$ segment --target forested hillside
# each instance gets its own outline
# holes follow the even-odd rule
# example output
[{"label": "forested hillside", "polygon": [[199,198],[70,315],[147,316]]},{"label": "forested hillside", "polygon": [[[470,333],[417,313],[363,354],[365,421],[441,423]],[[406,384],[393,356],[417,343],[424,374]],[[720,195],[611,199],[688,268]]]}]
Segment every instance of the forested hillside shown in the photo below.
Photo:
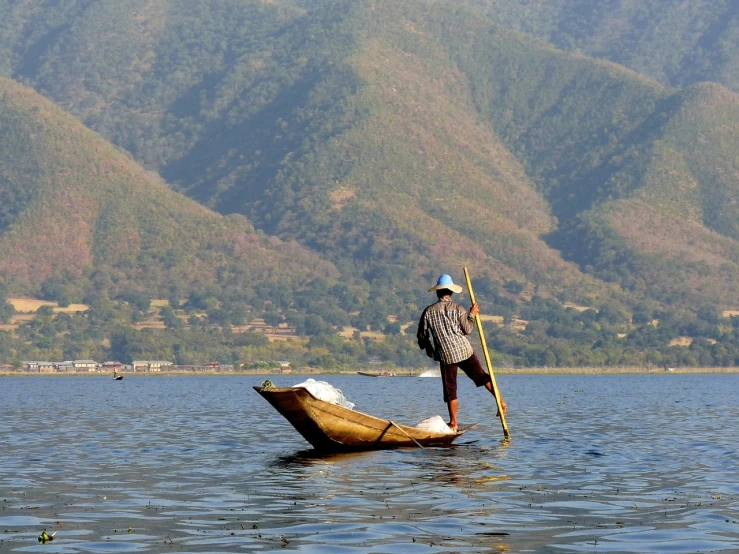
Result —
[{"label": "forested hillside", "polygon": [[297,289],[319,276],[337,277],[331,265],[296,244],[265,237],[240,216],[223,217],[168,189],[158,176],[145,171],[126,155],[35,92],[8,79],[0,79],[0,271],[8,288],[18,293],[55,295],[57,300],[83,301],[101,295],[109,298],[137,294],[166,298],[184,298],[213,286],[220,288],[222,296],[249,306],[256,295],[255,285],[281,284]]},{"label": "forested hillside", "polygon": [[[464,76],[458,74],[450,60],[444,66],[442,45],[424,41],[415,59],[408,59],[411,34],[390,3],[314,2],[308,11],[293,10],[288,4],[251,2],[137,2],[121,8],[118,4],[103,2],[88,6],[81,4],[65,13],[71,29],[43,42],[45,51],[16,54],[19,59],[39,56],[34,76],[19,69],[15,75],[52,98],[166,178],[175,188],[224,213],[242,212],[266,232],[297,240],[331,258],[351,281],[383,281],[387,289],[407,286],[409,277],[429,272],[429,260],[443,252],[440,262],[456,268],[464,262],[504,283],[510,280],[539,282],[559,293],[602,296],[602,287],[565,262],[540,237],[554,230],[552,215],[523,169],[491,130],[477,119]],[[461,243],[456,249],[442,248],[438,241]],[[84,71],[80,65],[99,67],[97,72]],[[112,35],[102,30],[112,27],[123,31]],[[104,88],[86,80],[88,76],[103,83]]]},{"label": "forested hillside", "polygon": [[[454,19],[442,10],[436,14],[437,33],[444,37],[463,70],[469,75],[475,103],[528,170],[531,177],[548,200],[560,226],[547,238],[563,255],[604,280],[618,283],[630,293],[672,304],[700,306],[709,298],[729,306],[739,299],[737,241],[739,183],[735,175],[739,162],[739,96],[719,85],[694,85],[678,93],[618,66],[542,47],[525,38],[464,16]],[[463,48],[456,39],[463,31],[469,40]]]},{"label": "forested hillside", "polygon": [[715,81],[739,93],[739,4],[733,0],[616,0],[605,2],[586,0],[468,0],[469,4],[476,6],[500,24],[544,39],[562,49],[580,51],[591,56],[607,59],[653,77],[663,83],[675,86],[685,86],[702,81]]},{"label": "forested hillside", "polygon": [[[412,339],[401,332],[429,299],[423,292],[441,269],[459,278],[461,265],[471,267],[487,309],[501,316],[504,326],[494,331],[496,349],[512,363],[551,364],[678,362],[731,358],[733,350],[713,355],[710,344],[733,344],[735,331],[722,312],[739,309],[739,104],[736,92],[736,8],[728,1],[649,2],[573,3],[506,0],[429,1],[351,0],[116,0],[22,3],[0,0],[0,73],[35,89],[131,156],[132,160],[91,134],[80,144],[69,139],[60,109],[45,107],[52,119],[16,108],[30,93],[18,93],[0,118],[5,127],[0,244],[8,287],[82,299],[102,281],[107,297],[134,293],[176,299],[195,294],[192,305],[211,297],[210,311],[237,304],[250,313],[318,338],[314,359],[380,359],[409,364]],[[350,347],[334,338],[336,331],[349,326],[401,335],[392,347],[379,353],[362,340]],[[38,224],[59,212],[58,248],[48,255],[52,227]],[[235,233],[262,254],[233,258]],[[133,177],[106,180],[105,165],[124,165]],[[685,335],[701,351],[694,355],[670,343]],[[165,185],[228,217],[224,219],[165,189]],[[644,341],[641,332],[660,325],[659,339]],[[21,242],[40,245],[19,254]]]}]

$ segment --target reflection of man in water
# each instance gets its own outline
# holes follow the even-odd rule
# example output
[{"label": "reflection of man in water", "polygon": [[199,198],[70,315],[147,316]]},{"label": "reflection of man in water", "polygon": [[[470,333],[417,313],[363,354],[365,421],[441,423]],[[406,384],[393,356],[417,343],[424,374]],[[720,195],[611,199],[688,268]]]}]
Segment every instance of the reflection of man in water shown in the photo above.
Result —
[{"label": "reflection of man in water", "polygon": [[[447,403],[450,418],[449,427],[456,432],[458,426],[457,417],[458,406],[457,391],[457,374],[460,367],[478,387],[484,386],[494,395],[490,377],[483,369],[466,336],[472,332],[475,322],[474,316],[479,312],[479,305],[473,304],[468,313],[462,306],[452,301],[452,294],[462,292],[462,287],[454,284],[452,278],[444,273],[429,291],[436,291],[438,301],[425,309],[420,320],[417,334],[418,346],[425,350],[428,356],[440,362],[444,401]],[[506,404],[501,397],[500,404],[505,414]]]}]

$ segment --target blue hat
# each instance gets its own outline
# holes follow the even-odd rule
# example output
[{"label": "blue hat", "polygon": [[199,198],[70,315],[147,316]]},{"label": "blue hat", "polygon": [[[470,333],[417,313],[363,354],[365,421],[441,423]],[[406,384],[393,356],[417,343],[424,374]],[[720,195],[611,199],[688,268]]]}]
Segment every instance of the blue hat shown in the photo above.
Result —
[{"label": "blue hat", "polygon": [[432,287],[429,292],[438,290],[445,289],[449,290],[455,293],[460,293],[463,289],[462,287],[453,283],[452,277],[446,274],[443,274],[438,278],[436,286]]}]

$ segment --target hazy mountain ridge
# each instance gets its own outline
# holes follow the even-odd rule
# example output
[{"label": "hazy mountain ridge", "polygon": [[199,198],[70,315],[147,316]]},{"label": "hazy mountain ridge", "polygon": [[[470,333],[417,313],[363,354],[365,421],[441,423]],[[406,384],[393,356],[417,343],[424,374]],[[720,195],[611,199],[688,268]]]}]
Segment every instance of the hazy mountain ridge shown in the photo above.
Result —
[{"label": "hazy mountain ridge", "polygon": [[[434,22],[471,80],[475,101],[514,152],[523,160],[529,174],[550,201],[561,227],[549,240],[584,269],[635,292],[664,300],[689,297],[692,302],[700,302],[714,285],[714,300],[731,304],[736,297],[734,256],[723,258],[722,270],[709,278],[691,267],[700,257],[691,237],[670,231],[676,222],[654,215],[649,226],[637,225],[639,219],[626,217],[628,202],[612,202],[617,199],[651,198],[652,209],[675,218],[691,217],[696,236],[711,237],[710,228],[735,239],[737,192],[736,174],[737,116],[735,105],[737,95],[718,85],[700,84],[675,93],[618,66],[547,48],[460,12],[459,19],[448,18],[443,11]],[[608,241],[595,240],[599,235],[591,224],[596,220],[614,230]],[[678,289],[677,295],[658,290],[663,281]],[[465,33],[467,48],[455,47],[454,37]],[[734,241],[720,240],[729,253],[735,251]],[[636,281],[651,281],[648,287],[634,287]],[[689,257],[674,256],[676,251],[694,253]],[[662,236],[660,253],[655,236]],[[567,231],[574,226],[580,230],[574,234]],[[584,216],[591,208],[596,216]],[[681,263],[686,263],[686,275],[681,270]]]},{"label": "hazy mountain ridge", "polygon": [[[190,195],[225,212],[241,210],[269,231],[296,238],[322,251],[335,249],[340,235],[351,242],[352,231],[336,221],[336,213],[364,206],[387,225],[387,239],[399,248],[388,261],[414,266],[428,256],[431,250],[406,232],[390,232],[398,216],[381,217],[382,203],[420,204],[426,213],[469,236],[518,273],[526,263],[511,259],[509,248],[494,247],[498,235],[518,236],[524,250],[537,251],[537,237],[556,230],[547,206],[537,197],[528,174],[550,203],[561,224],[592,205],[638,188],[644,167],[633,161],[635,148],[646,149],[668,119],[670,92],[637,74],[574,54],[564,54],[443,2],[397,6],[384,2],[313,2],[303,10],[289,3],[182,3],[137,1],[123,8],[112,3],[79,4],[54,17],[67,17],[69,30],[44,37],[49,46],[35,72],[29,72],[31,49],[24,52],[21,75],[62,102],[72,102],[72,110],[160,171]],[[441,189],[439,178],[458,199],[468,199],[485,213],[474,227],[428,192]],[[331,255],[361,258],[373,229],[354,232],[357,242]],[[486,118],[506,145],[477,121],[476,110]],[[436,100],[419,104],[417,96],[436,87]],[[412,135],[420,148],[399,155]],[[399,201],[399,181],[412,193]],[[492,185],[485,194],[498,200],[487,206],[480,193]],[[378,179],[383,163],[395,170]],[[485,234],[480,231],[487,219],[496,222]],[[446,160],[430,170],[430,157]],[[529,278],[540,281],[550,270],[544,270]],[[474,153],[469,145],[490,145]],[[368,151],[387,158],[369,160]],[[336,197],[341,197],[341,210],[333,209]],[[346,148],[340,159],[330,151]],[[534,233],[525,240],[518,229]],[[353,213],[351,223],[363,220]]]},{"label": "hazy mountain ridge", "polygon": [[[669,303],[699,306],[709,297],[721,305],[732,305],[739,294],[737,282],[739,244],[736,240],[738,186],[735,177],[739,163],[736,153],[736,128],[739,123],[739,96],[718,85],[698,84],[670,97],[671,106],[659,136],[634,156],[633,164],[639,168],[640,179],[617,200],[609,200],[592,209],[581,213],[555,240],[570,257],[596,270],[596,274],[617,282],[626,288]],[[711,155],[706,155],[705,144],[710,144]],[[578,250],[571,245],[579,244],[587,246]],[[614,181],[626,178],[616,173]]]},{"label": "hazy mountain ridge", "polygon": [[[295,284],[309,282],[313,270],[332,275],[331,266],[294,244],[284,244],[257,233],[243,217],[224,218],[169,190],[158,177],[141,169],[134,161],[33,91],[6,79],[0,79],[0,194],[3,198],[3,209],[13,216],[5,218],[0,243],[0,272],[23,291],[33,293],[48,278],[104,280],[111,294],[132,288],[166,297],[173,289],[183,295],[216,282],[228,284],[293,280]],[[230,271],[232,280],[221,278]],[[22,197],[12,191],[27,191]]]},{"label": "hazy mountain ridge", "polygon": [[617,0],[609,2],[593,2],[585,0],[467,0],[468,4],[476,6],[498,23],[544,39],[565,50],[578,50],[591,56],[607,59],[653,77],[663,83],[674,86],[685,86],[702,81],[716,81],[739,93],[739,4],[730,0],[675,0],[657,1]]},{"label": "hazy mountain ridge", "polygon": [[[296,18],[277,25],[279,7],[246,4],[247,13],[274,10],[276,37],[267,40],[272,49],[288,54],[277,78],[267,78],[276,68],[264,42],[243,46],[240,55],[214,46],[207,36],[197,48],[188,78],[197,84],[198,73],[211,88],[196,84],[189,90],[175,84],[185,94],[168,105],[165,117],[143,122],[153,135],[131,143],[128,129],[143,118],[131,114],[130,102],[151,111],[151,99],[143,97],[147,82],[180,74],[188,60],[186,42],[168,58],[160,52],[166,41],[186,37],[180,28],[195,25],[221,25],[235,33],[237,18],[228,17],[235,4],[186,4],[180,11],[168,4],[168,24],[161,26],[162,6],[153,12],[150,3],[136,3],[122,28],[127,30],[111,44],[104,41],[105,33],[97,32],[89,38],[100,45],[60,40],[56,49],[62,57],[53,64],[47,56],[40,69],[36,84],[61,102],[75,98],[74,112],[147,162],[164,153],[159,171],[191,196],[224,212],[241,211],[269,231],[300,240],[335,259],[350,256],[363,272],[382,272],[424,271],[439,239],[464,241],[460,232],[477,242],[445,254],[445,263],[455,266],[470,262],[475,267],[492,269],[499,279],[543,279],[555,284],[580,282],[576,269],[564,264],[537,236],[553,230],[551,215],[513,155],[477,120],[464,77],[456,85],[447,80],[466,99],[459,103],[427,79],[447,78],[435,67],[436,75],[423,74],[433,67],[433,54],[423,54],[425,67],[395,67],[389,58],[376,59],[381,41],[406,40],[408,33],[389,24],[387,6],[326,3],[315,13],[289,12]],[[125,51],[122,37],[128,33],[139,39],[123,65],[116,62],[107,69],[106,86],[122,98],[106,112],[99,111],[104,94],[94,90],[77,98],[74,87],[90,88],[85,82],[52,78],[55,65],[75,67],[87,56],[114,48]],[[384,78],[394,79],[396,88],[408,77],[416,95],[425,87],[439,98],[434,105],[402,105],[409,98],[395,93],[397,104],[391,104]],[[81,34],[99,18],[104,5],[77,14],[73,27]],[[320,39],[305,48],[302,27],[328,23],[332,30],[321,29]],[[189,145],[184,154],[167,155],[171,136],[181,136]],[[400,221],[415,213],[427,223],[408,227]],[[402,49],[388,45],[386,54],[404,63]],[[231,59],[220,73],[202,60],[217,61]],[[126,15],[110,6],[113,11],[103,28]],[[407,148],[409,135],[427,154]],[[147,25],[130,21],[149,17],[159,23]],[[378,179],[378,166],[395,168]],[[339,211],[334,209],[336,195],[345,197]],[[443,56],[431,39],[426,47]],[[477,261],[480,244],[488,256]],[[440,228],[436,238],[426,236],[435,227]],[[158,135],[162,140],[153,148],[147,148]],[[112,70],[120,64],[126,69],[118,75]],[[182,112],[187,100],[195,111]],[[129,61],[150,58],[148,65]],[[442,194],[450,197],[448,202],[436,201]],[[454,239],[443,226],[455,228]],[[332,151],[345,151],[341,161]],[[417,191],[406,196],[403,186]],[[337,52],[337,35],[344,47]],[[202,16],[208,5],[211,19]],[[159,43],[149,38],[159,32]],[[415,211],[419,203],[426,215]],[[364,228],[351,229],[364,220]],[[371,64],[387,66],[377,71]],[[198,110],[200,123],[193,125]],[[150,32],[141,38],[141,28]]]},{"label": "hazy mountain ridge", "polygon": [[[135,0],[125,5],[107,0],[99,2],[71,2],[46,10],[0,1],[0,15],[9,14],[3,29],[24,29],[3,34],[0,51],[9,52],[7,73],[32,86],[164,177],[173,188],[222,213],[244,213],[259,229],[310,248],[328,263],[294,245],[295,259],[334,278],[338,267],[354,300],[323,314],[336,326],[362,307],[371,283],[388,294],[386,309],[411,313],[423,297],[404,294],[443,267],[454,273],[463,264],[492,283],[491,293],[512,281],[510,298],[525,301],[534,293],[596,306],[610,297],[622,306],[669,304],[692,311],[704,303],[725,309],[737,307],[736,94],[715,84],[700,84],[678,91],[615,63],[561,50],[501,25],[505,18],[446,1],[414,2],[319,0],[308,2],[188,2]],[[95,246],[73,234],[80,222],[68,224],[65,256],[88,260],[110,254],[141,231],[109,207],[105,218],[117,230]],[[10,187],[15,199],[0,215],[0,229],[16,225],[23,202],[33,205],[35,184]],[[156,250],[190,252],[187,232],[159,230],[146,236]],[[60,179],[53,182],[58,199],[94,210],[100,207]],[[40,174],[32,159],[21,159],[3,171],[31,176]],[[143,272],[125,271],[121,278],[161,291]],[[257,279],[277,279],[275,267]]]}]

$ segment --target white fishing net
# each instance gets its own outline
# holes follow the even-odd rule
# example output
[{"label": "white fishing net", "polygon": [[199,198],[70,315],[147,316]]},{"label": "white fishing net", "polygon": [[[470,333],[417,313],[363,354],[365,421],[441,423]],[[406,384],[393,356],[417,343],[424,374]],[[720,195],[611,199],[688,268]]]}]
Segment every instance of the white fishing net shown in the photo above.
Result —
[{"label": "white fishing net", "polygon": [[420,421],[416,426],[416,428],[432,432],[444,434],[454,434],[454,433],[441,416],[437,415]]},{"label": "white fishing net", "polygon": [[340,389],[334,387],[327,382],[319,381],[310,378],[303,382],[295,385],[292,388],[304,388],[309,391],[312,395],[321,400],[350,409],[354,408],[355,404],[349,401],[344,395]]}]

